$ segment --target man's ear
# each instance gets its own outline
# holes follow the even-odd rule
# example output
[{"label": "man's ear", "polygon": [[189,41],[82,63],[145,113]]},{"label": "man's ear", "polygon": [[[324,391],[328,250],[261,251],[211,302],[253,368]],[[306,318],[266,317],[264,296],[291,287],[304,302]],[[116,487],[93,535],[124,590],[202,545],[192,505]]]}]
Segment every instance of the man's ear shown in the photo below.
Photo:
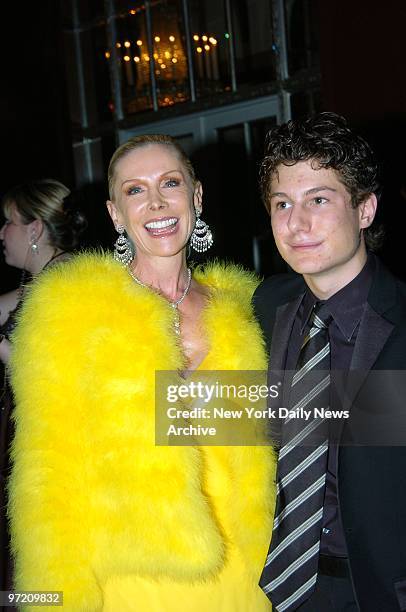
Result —
[{"label": "man's ear", "polygon": [[107,200],[106,203],[107,209],[115,227],[116,227],[121,224],[121,216],[116,206],[111,200]]},{"label": "man's ear", "polygon": [[377,207],[377,199],[375,194],[370,194],[359,206],[359,217],[360,229],[364,229],[370,226],[374,219],[376,213]]},{"label": "man's ear", "polygon": [[202,185],[200,181],[197,181],[197,182],[194,188],[193,202],[194,206],[196,212],[202,212],[202,204],[203,192]]}]

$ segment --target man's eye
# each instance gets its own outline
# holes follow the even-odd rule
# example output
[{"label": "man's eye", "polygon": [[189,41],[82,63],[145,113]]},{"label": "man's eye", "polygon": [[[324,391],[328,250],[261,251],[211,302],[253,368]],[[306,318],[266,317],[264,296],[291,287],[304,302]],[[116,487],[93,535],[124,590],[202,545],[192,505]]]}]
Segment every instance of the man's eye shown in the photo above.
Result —
[{"label": "man's eye", "polygon": [[314,203],[318,205],[321,205],[328,201],[327,200],[327,199],[323,197],[315,197],[313,200]]},{"label": "man's eye", "polygon": [[291,205],[290,203],[285,201],[281,201],[276,204],[276,209],[281,210],[287,209],[287,208],[291,207]]}]

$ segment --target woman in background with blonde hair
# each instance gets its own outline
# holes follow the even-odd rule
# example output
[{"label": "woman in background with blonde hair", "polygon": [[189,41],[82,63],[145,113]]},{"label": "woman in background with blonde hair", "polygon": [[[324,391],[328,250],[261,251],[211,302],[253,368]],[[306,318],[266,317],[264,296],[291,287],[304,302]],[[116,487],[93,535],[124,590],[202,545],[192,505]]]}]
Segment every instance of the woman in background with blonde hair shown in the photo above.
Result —
[{"label": "woman in background with blonde hair", "polygon": [[0,239],[2,243],[5,260],[8,265],[22,270],[22,280],[18,288],[0,296],[0,359],[4,372],[2,388],[0,392],[1,415],[0,430],[0,531],[1,560],[0,590],[11,589],[7,526],[5,514],[5,484],[9,469],[8,449],[12,435],[11,415],[12,411],[12,399],[5,375],[12,345],[9,337],[16,324],[17,316],[29,285],[25,283],[27,272],[33,279],[45,269],[70,258],[72,250],[77,246],[79,237],[86,225],[83,215],[71,208],[70,191],[65,185],[55,179],[41,179],[18,185],[10,189],[2,198],[1,206],[5,221],[0,231]]}]

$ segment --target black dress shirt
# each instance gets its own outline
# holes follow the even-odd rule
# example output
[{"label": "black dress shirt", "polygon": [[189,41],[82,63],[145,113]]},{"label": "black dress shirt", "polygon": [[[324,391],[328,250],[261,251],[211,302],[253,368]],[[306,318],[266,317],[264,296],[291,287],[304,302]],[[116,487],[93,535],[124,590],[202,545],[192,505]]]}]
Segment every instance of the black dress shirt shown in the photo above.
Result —
[{"label": "black dress shirt", "polygon": [[[374,256],[370,254],[362,271],[348,284],[323,303],[328,306],[329,313],[332,317],[332,321],[329,327],[329,334],[331,357],[331,371],[349,371],[361,317],[364,311],[375,268]],[[337,480],[338,446],[330,440],[329,448],[323,516],[323,520],[320,552],[325,555],[347,557],[346,545],[339,510]],[[303,338],[310,326],[309,322],[311,313],[316,303],[320,301],[308,288],[299,307],[294,322],[287,353],[286,370],[295,370]],[[331,386],[331,405],[335,407],[338,400],[334,395],[334,382]]]}]

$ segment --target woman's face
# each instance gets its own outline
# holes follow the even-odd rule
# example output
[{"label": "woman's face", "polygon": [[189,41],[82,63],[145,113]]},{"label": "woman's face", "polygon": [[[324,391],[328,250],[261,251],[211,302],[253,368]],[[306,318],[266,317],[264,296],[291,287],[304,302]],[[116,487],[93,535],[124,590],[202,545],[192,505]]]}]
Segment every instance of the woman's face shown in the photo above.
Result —
[{"label": "woman's face", "polygon": [[0,239],[3,244],[3,250],[6,263],[11,266],[22,269],[26,266],[26,262],[31,243],[30,242],[32,235],[32,229],[31,224],[24,224],[21,216],[13,205],[6,216],[6,220],[0,231]]},{"label": "woman's face", "polygon": [[108,209],[114,223],[123,225],[136,248],[138,256],[142,254],[167,257],[175,255],[184,249],[193,230],[195,222],[195,208],[201,210],[201,186],[199,182],[194,186],[188,173],[177,153],[171,146],[158,144],[148,144],[128,153],[118,161],[115,171],[114,192],[114,201],[107,201]]}]

